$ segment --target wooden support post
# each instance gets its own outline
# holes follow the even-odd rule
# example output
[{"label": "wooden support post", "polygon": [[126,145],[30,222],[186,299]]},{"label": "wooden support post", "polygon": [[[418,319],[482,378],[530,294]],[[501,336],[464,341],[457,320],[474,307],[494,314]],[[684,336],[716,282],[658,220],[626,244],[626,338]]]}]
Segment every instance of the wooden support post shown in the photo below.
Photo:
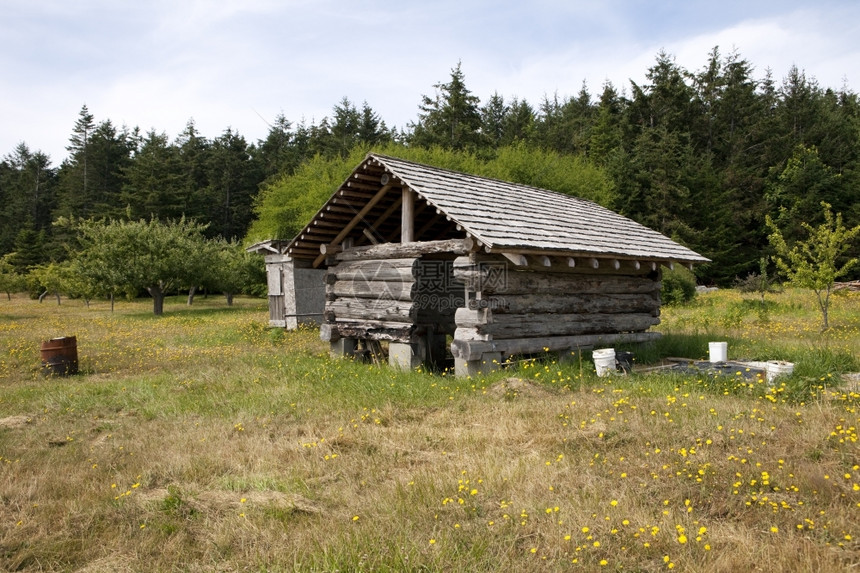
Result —
[{"label": "wooden support post", "polygon": [[401,220],[401,243],[410,243],[415,241],[414,228],[415,204],[415,193],[410,189],[405,187],[402,189]]}]

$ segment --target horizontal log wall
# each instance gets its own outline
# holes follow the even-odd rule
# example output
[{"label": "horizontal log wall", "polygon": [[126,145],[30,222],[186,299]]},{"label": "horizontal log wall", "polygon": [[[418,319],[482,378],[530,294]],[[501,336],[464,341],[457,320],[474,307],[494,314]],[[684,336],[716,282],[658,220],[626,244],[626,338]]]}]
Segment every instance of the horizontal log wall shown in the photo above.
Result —
[{"label": "horizontal log wall", "polygon": [[634,274],[599,274],[579,272],[575,270],[563,272],[539,271],[530,266],[522,271],[502,260],[476,263],[469,263],[467,257],[458,257],[454,263],[454,276],[470,290],[488,295],[498,294],[503,295],[531,294],[552,295],[586,294],[655,294],[659,296],[660,282],[648,273]]},{"label": "horizontal log wall", "polygon": [[381,300],[393,300],[411,302],[417,290],[417,282],[373,281],[360,280],[352,281],[346,281],[338,281],[331,285],[327,285],[326,292],[327,301],[330,302],[342,297]]},{"label": "horizontal log wall", "polygon": [[454,334],[453,352],[457,358],[477,361],[481,352],[523,353],[569,345],[587,345],[592,340],[650,339],[654,334],[643,332],[659,322],[660,300],[660,274],[649,266],[617,265],[604,268],[517,266],[504,257],[484,253],[455,257],[467,247],[462,241],[440,241],[429,243],[386,244],[333,253],[326,279],[325,323],[321,329],[321,338],[333,341],[342,338],[368,338],[413,343],[429,332]]},{"label": "horizontal log wall", "polygon": [[453,255],[429,255],[420,259],[416,272],[418,280],[418,288],[414,299],[417,309],[417,321],[421,324],[433,324],[437,332],[442,332],[453,335],[455,327],[455,311],[465,305],[465,290],[462,284],[454,280],[452,271],[453,267]]},{"label": "horizontal log wall", "polygon": [[471,299],[465,307],[474,310],[488,308],[492,310],[494,315],[507,314],[540,313],[567,314],[584,313],[591,314],[614,313],[644,313],[659,317],[660,305],[659,292],[638,294],[619,294],[587,293],[571,294],[567,296],[548,296],[544,294],[500,295],[487,296],[479,300]]},{"label": "horizontal log wall", "polygon": [[386,243],[364,247],[326,249],[330,266],[325,278],[326,288],[325,324],[319,333],[322,339],[331,341],[340,338],[370,338],[403,342],[415,342],[420,335],[428,333],[454,334],[454,312],[465,304],[465,291],[462,284],[453,279],[453,258],[469,251],[473,246],[469,240],[453,240],[400,243]]},{"label": "horizontal log wall", "polygon": [[394,259],[376,259],[342,262],[330,269],[326,276],[327,285],[339,281],[351,281],[355,280],[364,281],[372,280],[377,281],[393,281],[410,282],[415,280],[416,270],[418,259],[414,258],[398,258]]},{"label": "horizontal log wall", "polygon": [[454,334],[454,314],[457,308],[465,304],[464,287],[453,280],[452,265],[455,256],[468,252],[473,247],[469,240],[453,240],[401,243],[390,243],[346,249],[336,248],[327,249],[329,268],[324,280],[326,287],[325,323],[321,329],[321,339],[334,342],[340,338],[366,338],[415,343],[419,337],[429,332]]},{"label": "horizontal log wall", "polygon": [[471,311],[467,309],[461,309],[456,312],[456,324],[458,329],[468,329],[482,335],[491,335],[493,340],[524,337],[563,336],[570,335],[645,331],[652,325],[659,324],[659,319],[649,314],[624,313],[612,314],[590,314],[586,313],[546,314],[523,313],[519,314],[494,314],[489,318],[481,311]]},{"label": "horizontal log wall", "polygon": [[390,254],[393,258],[358,259],[348,256],[342,262],[330,267],[325,277],[326,288],[325,323],[321,329],[320,335],[323,340],[333,341],[343,338],[353,338],[411,342],[417,334],[416,327],[418,309],[413,300],[418,288],[416,273],[418,266],[418,257],[397,256],[398,252],[392,249],[379,253],[377,248],[377,254]]},{"label": "horizontal log wall", "polygon": [[642,333],[660,322],[660,273],[647,266],[622,265],[584,269],[575,267],[546,269],[538,266],[516,266],[502,256],[483,255],[459,256],[454,263],[453,275],[462,282],[469,293],[468,303],[455,314],[456,327],[452,354],[465,360],[477,360],[481,351],[498,352],[505,354],[538,352],[545,348],[568,344],[576,346],[623,333]]},{"label": "horizontal log wall", "polygon": [[341,297],[332,301],[326,306],[325,319],[331,323],[338,319],[361,320],[375,320],[391,322],[415,322],[419,313],[414,303],[386,299],[380,300],[365,298]]}]

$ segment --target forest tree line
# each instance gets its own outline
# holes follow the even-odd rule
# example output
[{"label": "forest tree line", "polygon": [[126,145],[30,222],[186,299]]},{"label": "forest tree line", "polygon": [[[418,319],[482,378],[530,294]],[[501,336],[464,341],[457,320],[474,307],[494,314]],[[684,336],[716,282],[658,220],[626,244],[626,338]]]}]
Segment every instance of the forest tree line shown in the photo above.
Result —
[{"label": "forest tree line", "polygon": [[[801,222],[820,223],[824,201],[851,226],[860,223],[860,107],[857,94],[846,88],[824,88],[796,66],[779,82],[768,72],[756,79],[753,64],[734,52],[724,56],[714,47],[700,71],[685,70],[668,54],[660,52],[641,86],[634,82],[620,90],[608,82],[593,96],[586,85],[574,96],[547,95],[536,104],[494,93],[483,101],[469,90],[459,63],[418,104],[416,120],[400,128],[390,127],[366,102],[358,106],[345,97],[334,106],[331,116],[310,124],[277,116],[264,140],[249,142],[232,128],[211,139],[199,133],[192,119],[174,140],[161,132],[116,127],[110,120],[99,120],[83,105],[69,139],[68,157],[55,167],[47,155],[22,143],[0,160],[0,255],[21,272],[65,257],[71,237],[53,221],[63,219],[189,220],[204,224],[206,235],[231,240],[291,237],[352,169],[358,156],[372,150],[578,194],[595,200],[686,245],[714,261],[697,269],[700,282],[724,285],[759,268],[760,259],[768,250],[766,216],[777,222],[789,240],[801,237]],[[274,226],[263,223],[275,210],[283,221]],[[274,209],[273,200],[300,206]],[[316,177],[318,185],[303,185]]]}]

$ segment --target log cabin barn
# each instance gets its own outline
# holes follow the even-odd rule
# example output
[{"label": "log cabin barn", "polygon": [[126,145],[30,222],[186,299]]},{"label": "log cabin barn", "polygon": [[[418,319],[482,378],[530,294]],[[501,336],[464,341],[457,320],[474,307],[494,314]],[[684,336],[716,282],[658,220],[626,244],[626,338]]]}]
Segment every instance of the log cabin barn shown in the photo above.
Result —
[{"label": "log cabin barn", "polygon": [[598,345],[645,342],[660,336],[648,329],[659,323],[661,267],[679,264],[689,266],[709,260],[659,233],[592,202],[548,190],[450,171],[372,153],[363,160],[301,232],[283,250],[284,255],[310,269],[324,269],[325,298],[320,337],[330,343],[333,356],[380,352],[381,341],[387,341],[389,363],[402,368],[444,364],[449,349],[457,375],[468,376],[498,368],[508,357],[552,351],[564,355]]}]

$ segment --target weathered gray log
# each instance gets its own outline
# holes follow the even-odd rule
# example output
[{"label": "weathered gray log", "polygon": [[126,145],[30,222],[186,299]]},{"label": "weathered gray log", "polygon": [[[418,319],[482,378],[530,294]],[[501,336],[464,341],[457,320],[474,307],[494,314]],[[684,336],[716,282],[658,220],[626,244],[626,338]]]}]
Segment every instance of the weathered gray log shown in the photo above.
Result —
[{"label": "weathered gray log", "polygon": [[461,255],[468,253],[473,246],[473,242],[468,239],[451,239],[446,240],[402,243],[383,243],[376,245],[357,247],[337,253],[335,256],[338,261],[353,261],[365,259],[387,259],[416,257],[428,254],[441,253],[450,253]]},{"label": "weathered gray log", "polygon": [[325,309],[325,320],[348,319],[408,322],[414,322],[418,315],[418,309],[414,303],[385,299],[376,299],[345,297],[340,297],[335,300],[327,303]]},{"label": "weathered gray log", "polygon": [[364,298],[386,300],[411,301],[417,290],[417,283],[413,282],[378,281],[336,281],[335,283],[326,286],[326,293],[333,295],[337,298],[341,297]]},{"label": "weathered gray log", "polygon": [[468,308],[472,309],[489,308],[496,314],[549,313],[571,314],[576,313],[588,314],[646,313],[659,317],[660,307],[659,291],[640,294],[605,294],[601,293],[581,294],[572,294],[565,296],[538,294],[510,295],[494,295],[479,300],[473,299],[469,301]]},{"label": "weathered gray log", "polygon": [[488,341],[454,339],[451,345],[451,352],[454,357],[463,360],[479,360],[484,353],[495,352],[500,352],[507,356],[518,354],[537,353],[545,351],[564,351],[599,345],[629,343],[642,343],[651,341],[660,337],[661,333],[651,332],[627,333],[522,338]]},{"label": "weathered gray log", "polygon": [[496,267],[459,267],[455,264],[453,271],[455,280],[462,282],[469,290],[483,292],[489,294],[528,294],[537,293],[557,295],[592,293],[619,294],[639,294],[659,292],[660,282],[643,276],[621,275],[597,275],[513,270],[513,267],[500,268]]},{"label": "weathered gray log", "polygon": [[658,317],[647,314],[636,313],[614,314],[493,314],[489,315],[490,322],[484,322],[488,318],[481,316],[481,311],[471,311],[467,309],[457,309],[455,320],[458,328],[468,327],[476,329],[477,333],[490,335],[495,339],[554,336],[644,331],[660,322]]},{"label": "weathered gray log", "polygon": [[487,341],[492,339],[491,335],[479,333],[477,328],[473,327],[457,327],[453,334],[454,340],[469,341]]},{"label": "weathered gray log", "polygon": [[418,258],[398,258],[400,259],[364,260],[344,262],[329,268],[325,280],[327,284],[332,284],[338,280],[365,280],[407,282],[415,280],[416,271],[418,264]]},{"label": "weathered gray log", "polygon": [[381,340],[404,342],[413,342],[420,332],[413,323],[409,323],[382,321],[339,321],[334,324],[337,329],[339,336],[345,338],[351,338]]},{"label": "weathered gray log", "polygon": [[417,267],[419,259],[416,257],[403,257],[405,258],[383,259],[364,259],[352,261],[344,261],[339,263],[335,268],[329,269],[329,272],[333,272],[337,273],[358,270],[365,270],[372,268],[376,265],[384,265],[390,267],[413,269]]}]

